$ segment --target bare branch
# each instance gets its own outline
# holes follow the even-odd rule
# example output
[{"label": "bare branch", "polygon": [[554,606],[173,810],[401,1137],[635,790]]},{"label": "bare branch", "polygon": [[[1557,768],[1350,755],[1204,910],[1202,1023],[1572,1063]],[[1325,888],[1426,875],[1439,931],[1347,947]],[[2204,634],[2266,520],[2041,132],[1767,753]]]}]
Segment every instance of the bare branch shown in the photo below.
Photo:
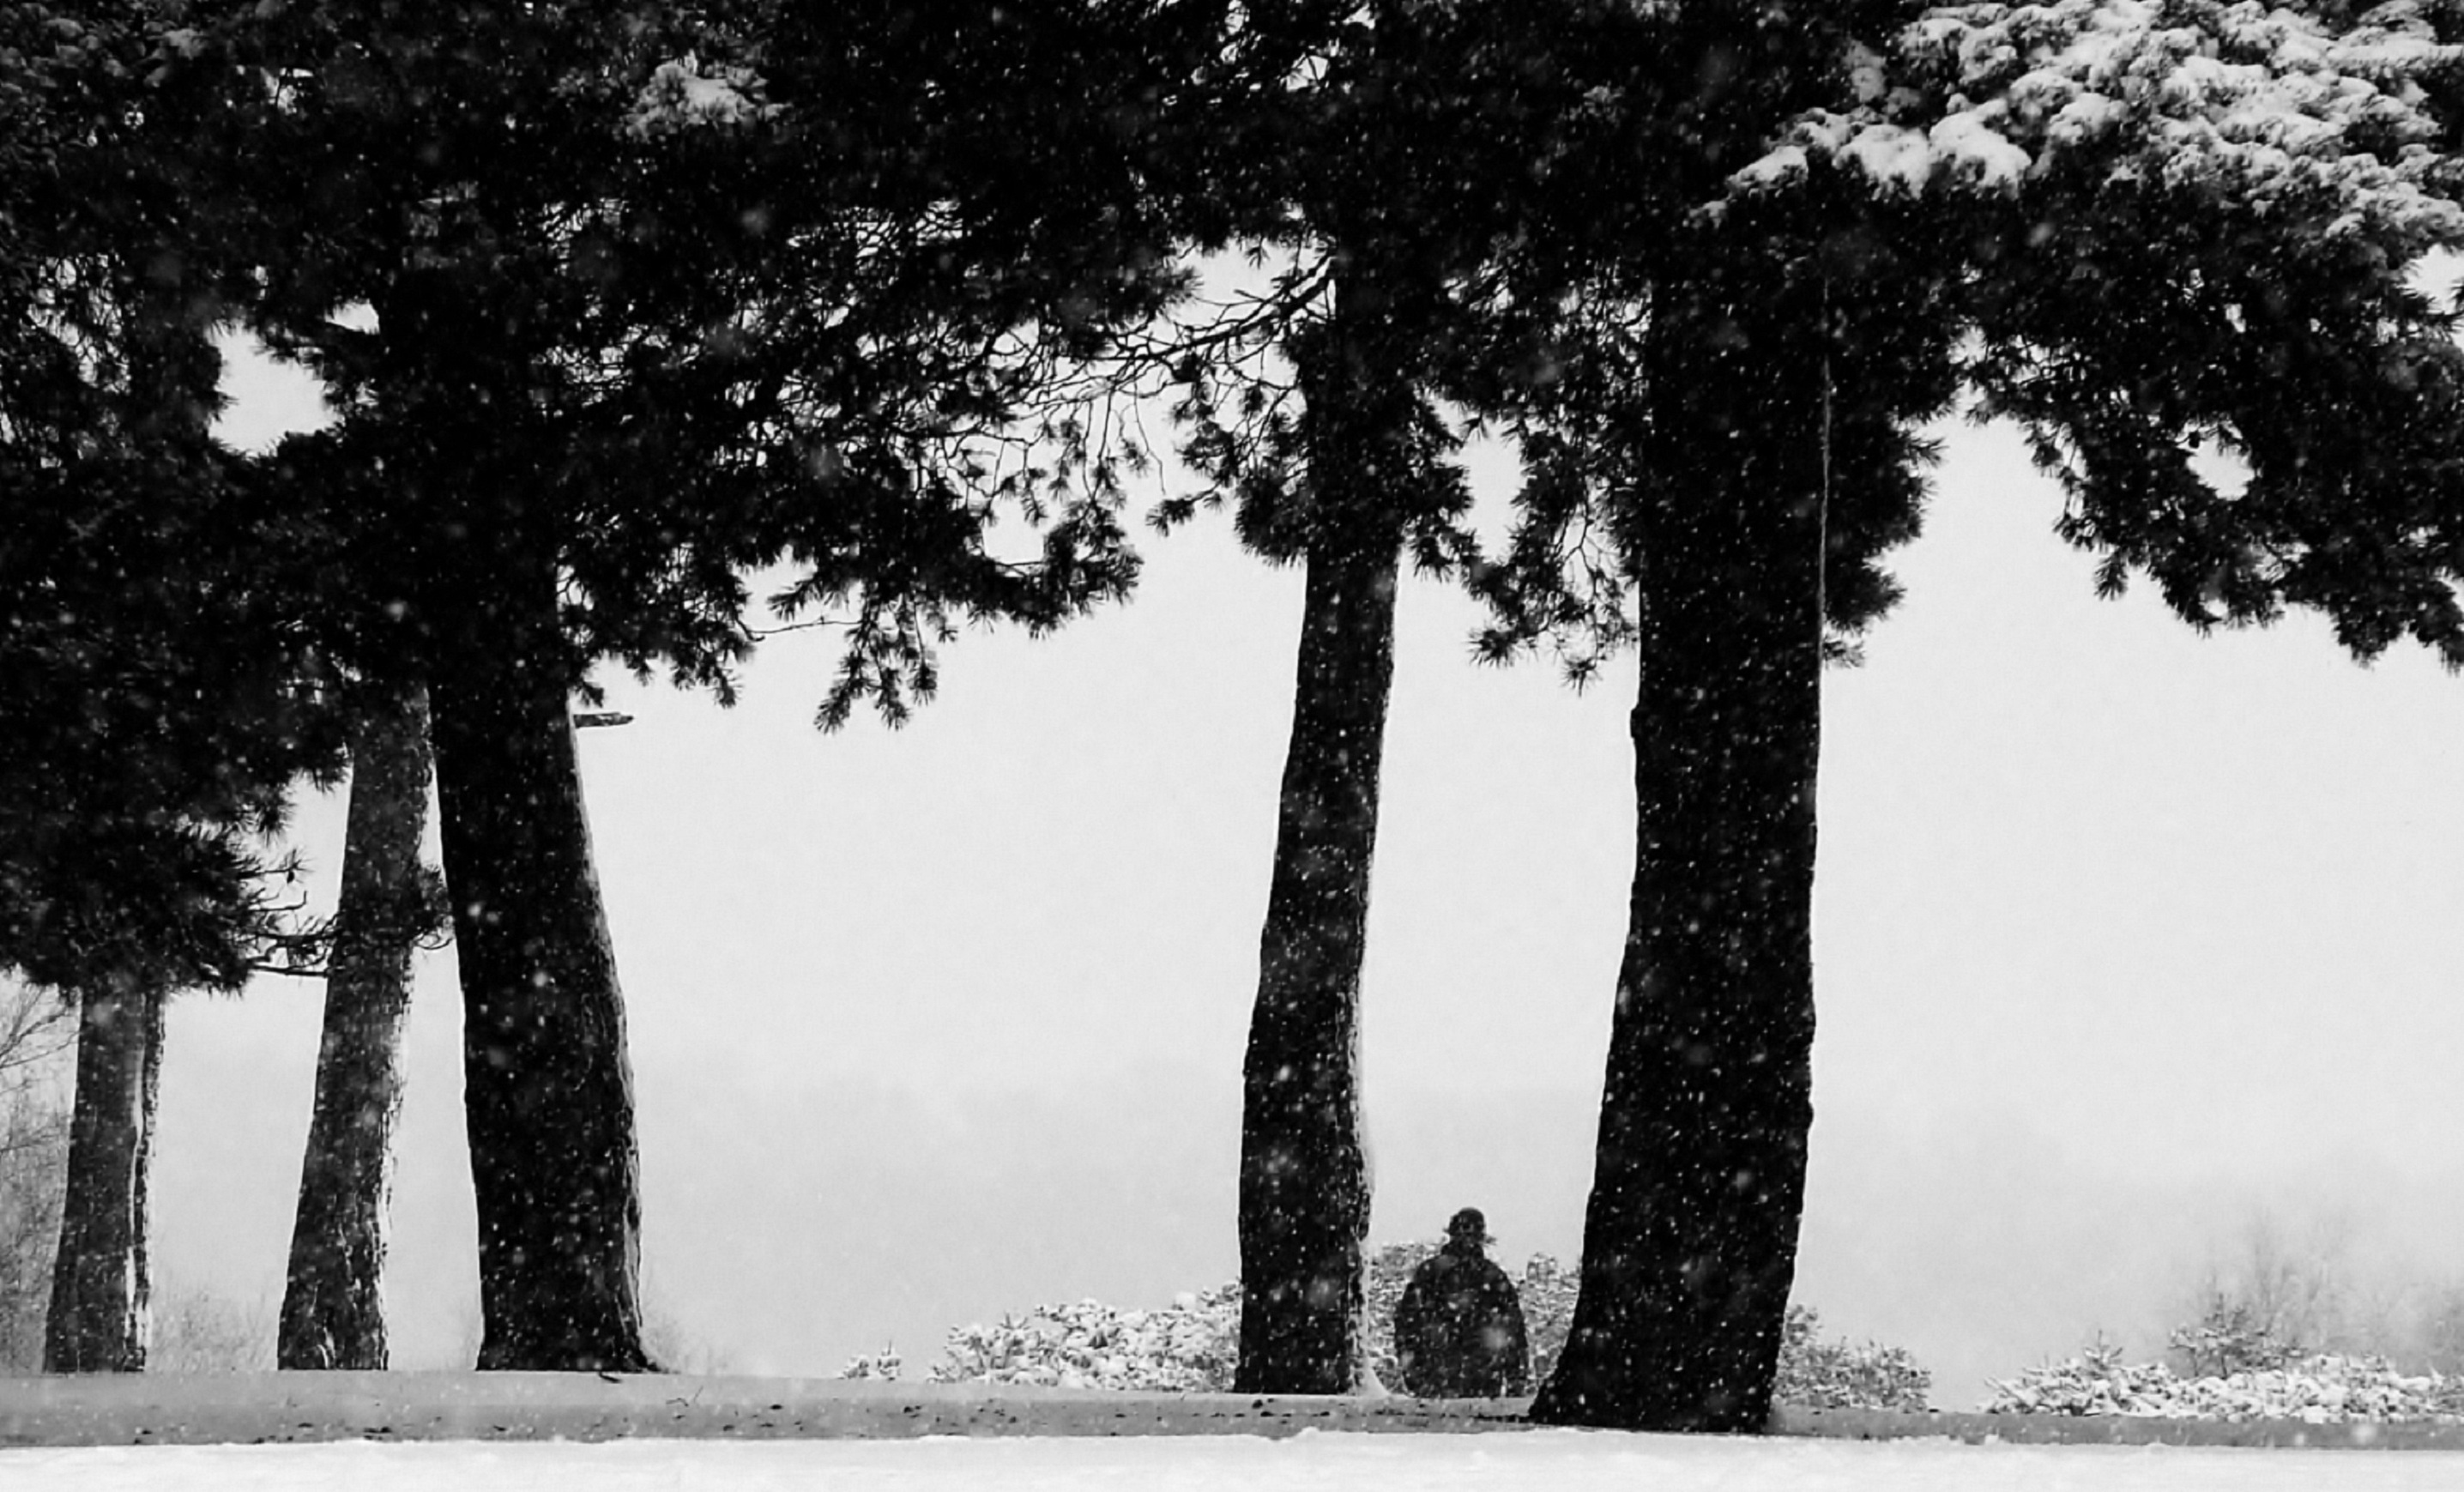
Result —
[{"label": "bare branch", "polygon": [[70,1007],[65,1001],[29,986],[17,986],[0,1009],[0,1073],[41,1064],[73,1043],[75,1034],[68,1021]]}]

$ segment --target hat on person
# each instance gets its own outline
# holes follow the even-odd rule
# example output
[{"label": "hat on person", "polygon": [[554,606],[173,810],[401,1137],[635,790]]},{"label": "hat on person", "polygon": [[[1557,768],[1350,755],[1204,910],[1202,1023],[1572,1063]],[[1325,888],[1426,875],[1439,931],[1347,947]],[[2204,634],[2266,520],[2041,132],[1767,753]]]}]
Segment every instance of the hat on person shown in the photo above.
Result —
[{"label": "hat on person", "polygon": [[1484,1244],[1493,1241],[1486,1233],[1485,1216],[1479,1208],[1465,1207],[1455,1213],[1448,1222],[1446,1230],[1449,1239],[1468,1238]]}]

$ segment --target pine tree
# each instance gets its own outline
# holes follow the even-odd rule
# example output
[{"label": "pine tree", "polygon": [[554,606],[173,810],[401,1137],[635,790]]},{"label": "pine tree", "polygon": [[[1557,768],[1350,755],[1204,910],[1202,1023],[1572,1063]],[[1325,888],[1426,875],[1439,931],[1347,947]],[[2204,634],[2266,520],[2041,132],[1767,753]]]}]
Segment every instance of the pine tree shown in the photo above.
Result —
[{"label": "pine tree", "polygon": [[1243,1292],[1237,1387],[1242,1393],[1351,1392],[1367,1372],[1359,1318],[1370,1184],[1359,1122],[1356,1064],[1358,1013],[1398,574],[1407,548],[1419,570],[1447,571],[1470,547],[1461,521],[1470,500],[1440,398],[1451,388],[1477,308],[1478,274],[1513,229],[1529,121],[1550,106],[1545,46],[1503,9],[1397,1],[1285,8],[1252,18],[1253,65],[1270,84],[1221,112],[1218,132],[1234,152],[1214,168],[1235,232],[1293,257],[1264,304],[1244,310],[1249,336],[1207,334],[1178,362],[1187,456],[1211,483],[1203,497],[1166,503],[1157,519],[1166,526],[1231,495],[1243,542],[1270,562],[1305,565],[1304,612],[1257,995],[1244,1059],[1240,1223]]},{"label": "pine tree", "polygon": [[0,9],[0,87],[12,121],[0,149],[0,485],[10,494],[0,527],[0,965],[77,1004],[77,1078],[44,1361],[52,1371],[131,1370],[144,1363],[148,1284],[146,1191],[164,1000],[182,988],[235,989],[283,921],[253,841],[277,824],[294,777],[330,770],[336,743],[290,598],[257,583],[256,567],[286,543],[286,522],[208,434],[220,365],[206,334],[222,313],[233,265],[189,250],[216,205],[144,141],[193,119],[197,97],[162,77],[166,33],[159,8],[132,3],[60,15],[36,5]]},{"label": "pine tree", "polygon": [[1780,1346],[1811,1119],[1811,906],[1821,666],[1890,596],[1872,561],[1915,529],[1920,458],[1910,427],[1942,409],[1949,390],[1941,308],[1823,276],[1762,243],[1711,240],[1657,281],[1630,374],[1646,393],[1630,428],[1600,437],[1581,453],[1614,509],[1620,580],[1632,589],[1632,640],[1642,660],[1632,723],[1638,816],[1637,862],[1587,1229],[1584,1303],[1538,1412],[1565,1403],[1645,1403],[1655,1428],[1727,1428],[1762,1421]]},{"label": "pine tree", "polygon": [[[326,380],[339,422],[285,443],[266,470],[326,532],[320,636],[343,669],[373,685],[429,691],[444,855],[465,1003],[465,1102],[479,1215],[485,1368],[642,1369],[637,1167],[623,1010],[573,756],[567,705],[602,659],[731,693],[730,669],[749,647],[744,573],[784,560],[801,571],[778,608],[844,607],[850,647],[822,713],[832,724],[869,695],[894,718],[934,685],[932,650],[963,614],[1050,626],[1130,583],[1108,466],[1057,406],[1059,382],[1118,325],[1151,314],[1179,284],[1134,144],[1212,54],[1212,7],[1089,2],[1044,12],[956,0],[942,5],[749,6],[693,12],[621,4],[557,8],[333,6],[239,14],[188,60],[230,85],[221,132],[200,142],[257,210],[252,327]],[[1028,562],[995,553],[985,534],[1004,507],[1043,522],[1042,552]],[[1002,459],[1038,413],[1056,459]]]},{"label": "pine tree", "polygon": [[[1767,1417],[1802,1202],[1815,1011],[1809,937],[1824,634],[1870,623],[1895,591],[1874,560],[1915,531],[1927,453],[1916,432],[1964,384],[1986,412],[2020,419],[2074,496],[2064,536],[2104,553],[2107,589],[2145,570],[2193,625],[2266,621],[2289,603],[2322,607],[2365,656],[2408,632],[2458,658],[2454,351],[2442,318],[2405,287],[2405,270],[2459,227],[2432,145],[2445,136],[2426,88],[2457,60],[2413,7],[2328,21],[2223,5],[1836,8],[1814,26],[1775,6],[1692,4],[1631,11],[1598,56],[1652,59],[1660,82],[1600,97],[1601,139],[1657,141],[1643,180],[1575,150],[1573,182],[1617,184],[1596,230],[1534,259],[1528,303],[1572,308],[1534,323],[1554,378],[1515,394],[1533,434],[1522,528],[1504,564],[1482,578],[1501,614],[1494,651],[1549,632],[1572,635],[1578,676],[1610,646],[1637,645],[1638,872],[1616,1010],[1576,1318],[1535,1418],[1658,1429],[1754,1430]],[[2201,440],[2219,441],[2252,467],[2247,492],[2217,492],[2191,466]]]}]

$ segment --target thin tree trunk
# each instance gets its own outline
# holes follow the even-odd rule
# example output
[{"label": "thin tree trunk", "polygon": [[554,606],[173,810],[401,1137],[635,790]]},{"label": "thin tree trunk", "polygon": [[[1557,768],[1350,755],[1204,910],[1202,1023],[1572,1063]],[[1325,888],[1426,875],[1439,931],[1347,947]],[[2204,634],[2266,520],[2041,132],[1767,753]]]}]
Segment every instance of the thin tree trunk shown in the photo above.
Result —
[{"label": "thin tree trunk", "polygon": [[45,1371],[55,1373],[143,1371],[150,1335],[149,1214],[147,1189],[163,1042],[163,995],[132,977],[79,992],[75,1090],[59,1236],[46,1331]]},{"label": "thin tree trunk", "polygon": [[477,1366],[485,1370],[647,1371],[638,1291],[640,1218],[633,1103],[621,993],[594,867],[568,712],[569,674],[558,631],[552,570],[514,571],[496,603],[505,625],[495,651],[467,647],[430,681],[443,848],[463,992],[466,1121],[477,1205],[483,1337]]},{"label": "thin tree trunk", "polygon": [[1393,463],[1382,454],[1411,397],[1352,336],[1339,298],[1337,329],[1303,363],[1313,430],[1310,477],[1321,511],[1309,549],[1291,733],[1282,784],[1276,853],[1261,949],[1261,976],[1244,1062],[1244,1101],[1239,1218],[1243,1292],[1236,1392],[1335,1394],[1353,1391],[1366,1368],[1361,1334],[1362,1252],[1370,1213],[1368,1164],[1359,1126],[1356,1064],[1359,993],[1376,823],[1382,741],[1393,664],[1393,629],[1400,534]]},{"label": "thin tree trunk", "polygon": [[389,696],[372,693],[361,706],[353,726],[350,798],[336,939],[329,964],[314,1109],[304,1157],[277,1341],[279,1368],[382,1371],[389,1365],[383,1287],[396,1127],[402,1104],[401,1033],[407,1007],[412,955],[424,916],[419,861],[431,775],[425,691],[414,688]]},{"label": "thin tree trunk", "polygon": [[1662,299],[1651,335],[1653,401],[1635,536],[1642,669],[1633,725],[1639,818],[1630,928],[1618,983],[1575,1315],[1564,1352],[1532,1409],[1535,1420],[1660,1430],[1755,1432],[1766,1426],[1793,1270],[1810,1129],[1814,1013],[1811,930],[1819,718],[1822,514],[1820,351],[1792,344],[1786,307],[1700,288]]}]

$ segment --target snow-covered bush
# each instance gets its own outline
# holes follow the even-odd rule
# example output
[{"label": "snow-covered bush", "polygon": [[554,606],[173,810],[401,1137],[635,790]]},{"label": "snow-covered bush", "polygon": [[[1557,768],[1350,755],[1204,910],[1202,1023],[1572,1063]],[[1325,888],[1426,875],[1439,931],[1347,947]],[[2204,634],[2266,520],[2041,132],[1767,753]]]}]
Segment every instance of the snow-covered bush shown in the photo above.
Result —
[{"label": "snow-covered bush", "polygon": [[[1228,1388],[1236,1356],[1240,1293],[1236,1284],[1182,1295],[1163,1309],[1121,1311],[1096,1301],[1036,1307],[1022,1317],[1005,1315],[995,1325],[970,1324],[950,1330],[941,1360],[929,1367],[930,1381],[1165,1392],[1204,1392]],[[851,1360],[841,1377],[898,1379],[904,1367],[894,1349]]]},{"label": "snow-covered bush", "polygon": [[[2072,1359],[2044,1364],[1994,1388],[1989,1413],[2097,1414],[2224,1419],[2290,1418],[2322,1422],[2352,1420],[2447,1420],[2464,1418],[2464,1376],[2400,1370],[2385,1354],[2403,1351],[2409,1335],[2430,1336],[2438,1302],[2430,1302],[2431,1323],[2409,1333],[2385,1319],[2356,1320],[2350,1308],[2351,1290],[2332,1238],[2303,1246],[2289,1240],[2263,1216],[2252,1222],[2240,1259],[2211,1264],[2192,1303],[2192,1319],[2167,1333],[2168,1362],[2128,1364],[2119,1348],[2101,1340]],[[2437,1361],[2424,1352],[2407,1357],[2408,1368]]]},{"label": "snow-covered bush", "polygon": [[2236,1373],[2272,1371],[2306,1354],[2306,1344],[2256,1306],[2218,1289],[2211,1289],[2198,1320],[2175,1328],[2168,1336],[2168,1346],[2184,1366],[2188,1377],[2227,1377]]},{"label": "snow-covered bush", "polygon": [[[1532,1382],[1538,1386],[1553,1370],[1570,1331],[1579,1283],[1579,1270],[1563,1264],[1550,1255],[1534,1254],[1528,1262],[1518,1285],[1532,1355]],[[1389,1308],[1382,1324],[1382,1334],[1391,1336],[1393,1310]]]},{"label": "snow-covered bush", "polygon": [[2125,1363],[2118,1347],[2100,1342],[2072,1358],[2033,1368],[2013,1380],[1995,1382],[1987,1413],[2011,1414],[2112,1415],[2233,1421],[2262,1418],[2288,1418],[2319,1423],[2349,1421],[2464,1421],[2464,1378],[2437,1374],[2405,1375],[2378,1357],[2317,1354],[2267,1369],[2194,1376],[2182,1375],[2162,1363]]},{"label": "snow-covered bush", "polygon": [[[952,1328],[939,1360],[928,1368],[929,1380],[1158,1392],[1228,1392],[1237,1361],[1241,1289],[1237,1283],[1180,1296],[1161,1310],[1122,1311],[1095,1301],[1038,1307],[1023,1315]],[[1929,1375],[1899,1348],[1818,1341],[1815,1312],[1792,1306],[1778,1375],[1782,1401],[1816,1406],[1924,1410]],[[1382,1245],[1369,1250],[1364,1281],[1366,1347],[1371,1371],[1387,1392],[1402,1392],[1392,1341],[1394,1313],[1412,1273],[1439,1245],[1429,1242]],[[1579,1274],[1546,1254],[1534,1254],[1517,1281],[1533,1356],[1533,1383],[1545,1381],[1567,1339]],[[843,1378],[898,1379],[905,1366],[893,1349],[852,1359],[841,1372]]]},{"label": "snow-covered bush", "polygon": [[862,1354],[849,1360],[838,1375],[841,1379],[878,1379],[895,1382],[902,1377],[903,1358],[893,1344],[886,1345],[881,1353]]},{"label": "snow-covered bush", "polygon": [[2329,1352],[2351,1356],[2394,1356],[2403,1349],[2384,1322],[2355,1319],[2350,1276],[2338,1237],[2325,1233],[2305,1241],[2286,1236],[2274,1219],[2263,1214],[2254,1217],[2245,1231],[2237,1259],[2211,1261],[2192,1303],[2193,1318],[2168,1334],[2169,1363],[2188,1377],[2229,1376],[2234,1373],[2277,1369],[2294,1360]]},{"label": "snow-covered bush", "polygon": [[1874,1342],[1823,1341],[1818,1335],[1819,1318],[1814,1308],[1792,1305],[1787,1312],[1774,1397],[1778,1402],[1820,1409],[1876,1409],[1924,1413],[1929,1406],[1930,1374],[1905,1349]]}]

